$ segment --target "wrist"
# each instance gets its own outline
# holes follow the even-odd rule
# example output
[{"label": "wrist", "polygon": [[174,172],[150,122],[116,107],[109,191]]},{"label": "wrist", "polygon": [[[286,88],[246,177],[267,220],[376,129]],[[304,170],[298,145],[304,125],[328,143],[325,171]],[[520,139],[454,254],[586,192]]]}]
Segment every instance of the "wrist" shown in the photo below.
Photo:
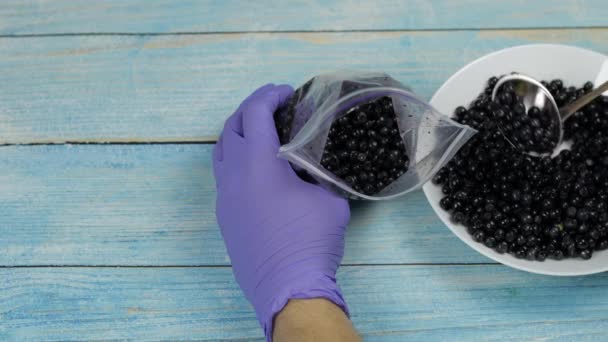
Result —
[{"label": "wrist", "polygon": [[320,275],[309,277],[306,281],[302,281],[281,287],[272,297],[258,303],[254,303],[258,319],[263,328],[268,341],[272,335],[274,325],[274,321],[278,313],[282,311],[290,300],[317,299],[322,299],[331,303],[342,311],[347,318],[349,315],[348,308],[337,283],[335,277],[319,274]]},{"label": "wrist", "polygon": [[289,341],[293,342],[306,341],[359,341],[360,339],[348,318],[342,309],[326,299],[318,298],[311,299],[292,299],[287,304],[276,316],[274,325],[273,338],[275,342]]}]

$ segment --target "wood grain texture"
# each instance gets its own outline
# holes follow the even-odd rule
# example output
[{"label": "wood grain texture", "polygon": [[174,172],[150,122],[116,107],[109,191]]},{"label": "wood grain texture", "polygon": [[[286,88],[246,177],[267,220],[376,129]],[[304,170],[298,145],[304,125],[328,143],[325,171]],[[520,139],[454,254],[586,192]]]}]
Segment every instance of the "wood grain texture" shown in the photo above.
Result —
[{"label": "wood grain texture", "polygon": [[[608,275],[571,278],[559,278],[527,274],[500,266],[361,267],[341,267],[337,276],[349,306],[354,324],[366,341],[594,341],[604,340],[608,324]],[[240,292],[228,268],[25,268],[21,269],[0,269],[0,339],[20,341],[73,340],[120,340],[127,339],[141,341],[180,340],[212,340],[225,339],[248,340],[261,338],[261,331],[251,308]]]},{"label": "wood grain texture", "polygon": [[359,2],[350,0],[332,1],[313,0],[303,1],[241,1],[235,0],[223,1],[205,0],[157,1],[135,0],[125,1],[115,0],[93,3],[87,0],[27,1],[10,0],[0,3],[0,35],[76,33],[91,32],[104,33],[121,32],[126,33],[205,32],[270,31],[303,30],[307,31],[330,30],[395,30],[544,27],[583,27],[607,25],[608,9],[603,0],[559,0],[550,2],[515,0],[505,1],[461,0],[421,0]]},{"label": "wood grain texture", "polygon": [[344,33],[307,33],[116,37],[112,36],[78,37],[8,38],[0,39],[0,124],[0,143],[62,142],[69,141],[176,141],[213,140],[218,134],[224,120],[253,89],[267,82],[300,84],[313,75],[342,68],[376,70],[382,70],[409,85],[423,98],[427,99],[453,72],[474,59],[495,50],[515,45],[540,42],[570,44],[607,52],[608,29],[576,30],[425,32]]},{"label": "wood grain texture", "polygon": [[[211,164],[211,145],[83,145],[57,146],[20,146],[0,147],[0,209],[0,265],[225,265],[229,264],[215,216],[215,187]],[[380,203],[354,203],[347,238],[345,264],[373,263],[434,263],[489,262],[487,258],[479,255],[457,239],[437,218],[420,191],[395,201]]]}]

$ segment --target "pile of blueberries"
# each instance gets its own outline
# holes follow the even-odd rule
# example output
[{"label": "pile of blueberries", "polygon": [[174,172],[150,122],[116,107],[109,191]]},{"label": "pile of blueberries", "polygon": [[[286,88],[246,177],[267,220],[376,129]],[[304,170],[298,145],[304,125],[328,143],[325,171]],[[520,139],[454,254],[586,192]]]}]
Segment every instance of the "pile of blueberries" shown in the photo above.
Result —
[{"label": "pile of blueberries", "polygon": [[354,190],[367,195],[373,195],[379,192],[406,172],[409,166],[409,159],[403,139],[401,138],[393,105],[390,97],[384,96],[349,109],[346,113],[339,114],[331,126],[327,138],[322,156],[321,165],[351,186]]},{"label": "pile of blueberries", "polygon": [[[405,145],[400,135],[396,114],[390,97],[383,96],[348,109],[336,115],[330,127],[322,155],[321,166],[342,180],[356,191],[366,195],[373,195],[379,192],[393,182],[407,171],[409,166],[409,159]],[[296,90],[285,106],[277,111],[274,116],[275,123],[281,145],[288,143],[313,113],[307,112],[308,108],[303,104],[314,78]],[[341,86],[340,97],[369,86],[353,81],[344,81]],[[309,175],[300,172],[299,176],[310,181]]]},{"label": "pile of blueberries", "polygon": [[[559,260],[566,258],[590,259],[594,251],[608,249],[608,133],[608,97],[599,97],[569,118],[564,125],[564,139],[571,141],[571,148],[561,151],[556,157],[541,156],[537,157],[531,156],[512,146],[505,138],[494,117],[513,117],[522,112],[523,102],[508,87],[494,102],[490,99],[492,90],[499,78],[493,77],[488,82],[488,87],[468,108],[458,107],[455,111],[455,120],[473,127],[479,131],[433,179],[434,183],[442,186],[443,197],[439,205],[450,214],[453,221],[464,225],[473,239],[500,253],[509,253],[518,258],[542,261],[548,258]],[[592,90],[593,84],[588,82],[581,88],[565,87],[560,79],[542,83],[550,90],[560,107],[573,101]]]}]

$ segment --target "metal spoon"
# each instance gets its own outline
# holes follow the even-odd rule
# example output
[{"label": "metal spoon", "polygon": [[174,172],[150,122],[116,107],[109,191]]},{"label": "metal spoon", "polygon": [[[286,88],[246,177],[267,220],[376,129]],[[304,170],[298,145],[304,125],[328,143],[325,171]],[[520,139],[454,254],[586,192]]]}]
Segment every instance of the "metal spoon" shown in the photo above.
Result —
[{"label": "metal spoon", "polygon": [[[492,95],[492,100],[495,99],[500,88],[507,83],[511,83],[514,89],[515,95],[521,98],[526,109],[526,116],[529,109],[533,107],[539,108],[550,120],[550,127],[553,127],[551,135],[557,138],[553,140],[553,149],[561,144],[563,139],[563,122],[568,119],[571,115],[590,102],[599,96],[608,89],[608,81],[604,82],[598,87],[570,104],[559,109],[549,90],[538,81],[531,77],[521,74],[515,73],[503,77],[498,81],[493,90]],[[507,134],[504,135],[510,143],[515,146]]]}]

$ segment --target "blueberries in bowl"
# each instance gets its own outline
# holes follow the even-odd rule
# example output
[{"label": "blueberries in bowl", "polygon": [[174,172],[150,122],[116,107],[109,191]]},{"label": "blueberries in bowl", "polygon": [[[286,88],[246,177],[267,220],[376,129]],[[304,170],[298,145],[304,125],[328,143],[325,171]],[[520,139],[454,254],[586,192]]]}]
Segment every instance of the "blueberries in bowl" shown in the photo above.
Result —
[{"label": "blueberries in bowl", "polygon": [[[536,133],[535,129],[548,129],[543,124],[542,115],[533,108],[527,113],[520,99],[507,88],[493,102],[490,97],[498,78],[494,77],[489,79],[486,89],[468,108],[457,107],[453,119],[477,129],[479,133],[463,146],[452,160],[435,175],[433,182],[441,186],[444,195],[439,204],[445,210],[449,212],[453,221],[464,225],[473,239],[500,253],[508,253],[518,258],[533,260],[576,258],[590,259],[594,252],[608,248],[608,97],[599,97],[567,120],[564,125],[564,139],[572,145],[554,157],[535,157],[523,153],[508,142],[500,129],[503,125],[518,122],[517,117],[526,114],[525,121],[512,128],[517,135],[529,138],[519,140],[524,145],[536,146],[538,152],[546,152],[542,142],[547,134]],[[560,79],[542,83],[550,90],[559,107],[572,102],[592,89],[594,85],[588,82],[581,88],[565,86]],[[499,119],[511,120],[497,125]]]}]

